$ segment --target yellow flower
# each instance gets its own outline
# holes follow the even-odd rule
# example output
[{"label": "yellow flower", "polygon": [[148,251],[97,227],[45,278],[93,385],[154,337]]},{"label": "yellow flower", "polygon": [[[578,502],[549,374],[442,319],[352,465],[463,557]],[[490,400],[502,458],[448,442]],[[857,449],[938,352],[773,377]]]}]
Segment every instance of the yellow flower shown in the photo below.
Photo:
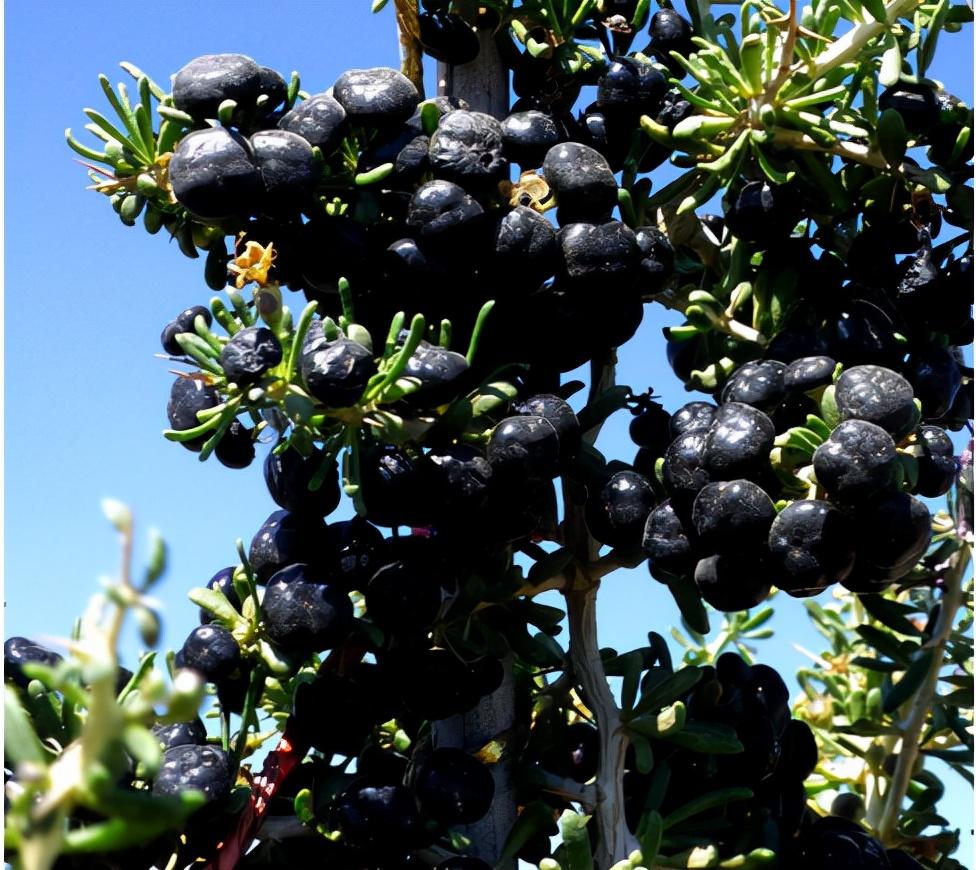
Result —
[{"label": "yellow flower", "polygon": [[252,281],[263,287],[268,281],[268,273],[277,255],[272,242],[265,247],[254,241],[248,241],[245,246],[244,253],[236,257],[228,266],[228,271],[236,275],[235,285],[237,289],[241,289],[248,283]]}]

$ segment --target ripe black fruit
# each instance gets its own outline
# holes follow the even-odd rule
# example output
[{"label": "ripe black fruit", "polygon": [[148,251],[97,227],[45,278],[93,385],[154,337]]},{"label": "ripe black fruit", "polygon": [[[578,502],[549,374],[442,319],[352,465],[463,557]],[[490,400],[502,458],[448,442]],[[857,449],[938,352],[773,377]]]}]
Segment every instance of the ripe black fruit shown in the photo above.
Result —
[{"label": "ripe black fruit", "polygon": [[345,109],[329,94],[321,92],[298,104],[281,118],[278,123],[279,128],[301,136],[312,146],[319,147],[323,155],[327,157],[336,149],[345,135],[347,126]]},{"label": "ripe black fruit", "polygon": [[640,546],[645,525],[656,500],[653,489],[647,479],[637,472],[626,470],[615,473],[600,490],[587,498],[585,512],[587,525],[594,538],[605,545],[634,551]]},{"label": "ripe black fruit", "polygon": [[224,347],[220,356],[220,363],[229,382],[242,386],[253,384],[260,380],[267,371],[282,361],[282,347],[272,331],[264,327],[251,326],[239,330]]},{"label": "ripe black fruit", "polygon": [[747,363],[736,370],[722,390],[721,397],[723,403],[732,402],[739,402],[750,405],[764,411],[769,411],[776,407],[785,397],[786,391],[784,376],[786,368],[784,363],[772,359]]},{"label": "ripe black fruit", "polygon": [[404,450],[386,446],[381,447],[369,446],[361,451],[360,483],[362,497],[366,505],[368,519],[376,525],[394,527],[401,525],[423,526],[429,523],[431,516],[428,487],[422,463]]},{"label": "ripe black fruit", "polygon": [[828,439],[816,449],[813,459],[814,468],[817,479],[833,500],[850,503],[860,501],[891,486],[894,480],[897,458],[895,445],[890,435],[880,427],[870,422],[855,419],[843,422],[836,427]]},{"label": "ripe black fruit", "polygon": [[237,469],[241,469],[249,466],[255,457],[253,430],[246,428],[240,421],[235,419],[231,423],[215,447],[214,454],[220,463],[226,467]]},{"label": "ripe black fruit", "polygon": [[690,515],[693,502],[698,493],[712,478],[703,463],[703,459],[706,437],[709,430],[700,428],[688,431],[678,435],[665,452],[662,472],[664,485],[670,496],[675,510],[681,515]]},{"label": "ripe black fruit", "polygon": [[182,722],[169,725],[153,725],[152,732],[161,744],[164,750],[179,746],[188,745],[203,746],[207,741],[207,731],[201,719],[197,717],[187,722]]},{"label": "ripe black fruit", "polygon": [[169,177],[175,197],[189,211],[202,218],[216,220],[254,213],[260,205],[263,189],[260,172],[252,159],[250,147],[246,140],[222,126],[191,132],[180,140],[169,163]]},{"label": "ripe black fruit", "polygon": [[751,551],[766,540],[776,512],[771,499],[760,487],[750,481],[740,479],[727,482],[717,482],[706,484],[695,498],[692,511],[692,520],[699,544],[706,552],[719,553],[743,553]]},{"label": "ripe black fruit", "polygon": [[4,643],[4,679],[25,689],[31,680],[23,672],[22,668],[23,664],[34,663],[54,667],[63,660],[62,656],[26,638],[15,636],[7,639]]},{"label": "ripe black fruit", "polygon": [[854,530],[848,517],[828,502],[820,500],[798,500],[786,506],[776,517],[769,532],[769,548],[776,578],[776,585],[793,596],[800,597],[817,594],[832,583],[843,580],[847,577],[854,565]]},{"label": "ripe black fruit", "polygon": [[379,530],[361,517],[355,517],[351,520],[332,523],[328,526],[326,537],[326,547],[328,554],[325,561],[335,584],[347,590],[362,589],[378,567],[378,553],[383,544],[383,536]]},{"label": "ripe black fruit", "polygon": [[277,571],[291,564],[315,562],[320,558],[320,543],[326,533],[325,523],[313,516],[301,515],[282,510],[271,514],[254,536],[249,546],[248,559],[259,583],[265,583]]},{"label": "ripe black fruit", "polygon": [[[213,590],[218,590],[223,594],[234,609],[240,612],[241,601],[234,587],[233,582],[234,567],[230,566],[220,570],[207,582],[206,587]],[[213,622],[212,613],[200,607],[200,622],[203,626]]]},{"label": "ripe black fruit", "polygon": [[459,65],[472,62],[479,55],[480,43],[476,31],[458,14],[443,12],[422,12],[418,17],[420,43],[427,55],[448,64]]},{"label": "ripe black fruit", "polygon": [[196,57],[179,70],[174,77],[172,94],[174,106],[199,120],[217,118],[219,105],[226,100],[235,100],[242,109],[251,105],[260,93],[262,81],[261,69],[252,58],[238,54],[213,54]]},{"label": "ripe black fruit", "polygon": [[413,795],[408,789],[401,785],[378,786],[369,785],[361,780],[355,780],[336,801],[336,818],[344,840],[351,846],[373,849],[383,853],[405,851],[415,846],[423,834],[423,827]]},{"label": "ripe black fruit", "polygon": [[505,282],[516,285],[514,289],[524,287],[533,290],[555,273],[558,249],[555,231],[549,221],[529,207],[519,206],[508,213],[499,221],[494,240],[494,257],[489,266],[490,273],[504,278],[504,282],[500,280],[499,293],[506,293]]},{"label": "ripe black fruit", "polygon": [[418,776],[415,787],[422,811],[444,825],[469,824],[483,817],[488,811],[494,796],[494,782],[490,769],[463,750],[454,748],[440,748],[434,750],[426,760]]},{"label": "ripe black fruit", "polygon": [[923,419],[938,419],[947,414],[952,406],[961,387],[961,373],[957,362],[952,352],[947,348],[939,346],[930,346],[912,353],[907,362],[905,373],[915,396],[921,403],[921,411]]},{"label": "ripe black fruit", "polygon": [[349,69],[337,79],[333,87],[334,98],[342,106],[351,122],[366,127],[377,127],[388,128],[409,119],[419,101],[419,95],[416,88],[408,78],[398,71],[390,68]]},{"label": "ripe black fruit", "polygon": [[908,132],[916,135],[924,134],[939,121],[939,107],[935,93],[931,86],[922,83],[900,82],[887,88],[878,96],[878,108],[883,111],[892,109],[900,115]]},{"label": "ripe black fruit", "polygon": [[788,392],[799,393],[805,392],[830,385],[836,366],[835,360],[830,357],[822,355],[801,357],[789,363],[783,373],[783,384]]},{"label": "ripe black fruit", "polygon": [[179,795],[191,789],[201,791],[209,804],[229,794],[233,781],[233,776],[226,753],[219,748],[202,745],[180,745],[168,749],[164,752],[162,764],[152,786],[152,793],[156,795]]},{"label": "ripe black fruit", "polygon": [[559,130],[552,116],[537,110],[510,113],[501,123],[501,132],[504,153],[509,159],[518,163],[525,170],[541,165],[549,149],[558,144],[561,138]]},{"label": "ripe black fruit", "polygon": [[708,430],[718,409],[714,404],[698,401],[687,403],[679,408],[671,417],[670,424],[670,431],[673,439],[677,439],[680,435],[697,430]]},{"label": "ripe black fruit", "polygon": [[250,137],[253,161],[259,170],[264,188],[262,211],[272,215],[298,212],[309,200],[316,181],[312,148],[308,141],[298,134],[283,130],[273,130],[258,131]]},{"label": "ripe black fruit", "polygon": [[[167,416],[171,427],[178,431],[196,428],[201,422],[197,417],[198,412],[215,407],[220,403],[220,396],[216,389],[199,379],[179,377],[173,382],[167,407]],[[179,442],[186,448],[196,452],[200,450],[209,436],[203,435],[188,441]]]},{"label": "ripe black fruit", "polygon": [[685,74],[684,68],[670,56],[670,52],[674,51],[682,55],[689,55],[695,49],[691,40],[693,33],[690,23],[673,9],[661,9],[652,16],[650,26],[651,41],[647,49],[661,62],[666,65],[672,74],[683,78]]},{"label": "ripe black fruit", "polygon": [[457,250],[457,246],[472,244],[481,234],[484,223],[484,210],[462,187],[450,181],[439,179],[422,184],[411,197],[407,212],[406,225],[419,234],[420,241],[439,253],[450,254],[452,248],[454,257],[470,255],[470,251]]},{"label": "ripe black fruit", "polygon": [[434,491],[432,503],[439,506],[437,512],[443,522],[454,522],[461,516],[468,517],[468,512],[481,506],[487,497],[492,473],[490,464],[482,452],[466,444],[456,444],[443,448],[434,448],[426,455],[427,477]]},{"label": "ripe black fruit", "polygon": [[749,554],[717,555],[702,559],[697,563],[694,579],[704,600],[717,609],[724,612],[734,612],[746,610],[759,604],[768,596],[772,579],[760,553],[754,552]]},{"label": "ripe black fruit", "polygon": [[370,620],[385,631],[394,632],[400,630],[424,631],[434,620],[440,608],[442,599],[441,585],[437,573],[431,573],[429,566],[416,559],[397,559],[381,566],[372,577],[365,590],[367,614]]},{"label": "ripe black fruit", "polygon": [[409,378],[416,378],[419,382],[419,387],[404,397],[405,404],[414,408],[436,408],[452,400],[460,391],[460,385],[468,371],[469,367],[467,360],[462,354],[434,345],[422,342],[408,360],[403,376]]},{"label": "ripe black fruit", "polygon": [[649,566],[670,575],[677,576],[684,576],[692,573],[699,558],[695,551],[692,540],[669,500],[666,500],[653,509],[647,519],[643,535],[642,547],[649,559]]},{"label": "ripe black fruit", "polygon": [[[337,506],[341,498],[338,479],[338,467],[334,458],[327,458],[323,451],[315,448],[307,458],[291,446],[286,446],[279,452],[269,451],[264,464],[264,477],[269,493],[277,505],[293,513],[317,517],[327,517]],[[309,489],[314,477],[318,476],[327,461],[329,465],[318,489]]]},{"label": "ripe black fruit", "polygon": [[731,401],[717,410],[713,421],[705,436],[702,455],[702,465],[714,479],[755,478],[764,474],[769,469],[769,456],[775,437],[775,427],[767,415],[752,406]]},{"label": "ripe black fruit", "polygon": [[605,292],[613,288],[613,292],[625,291],[632,285],[640,259],[640,253],[634,232],[620,221],[611,221],[601,224],[573,223],[565,226],[557,233],[562,256],[564,274],[573,287],[598,286]]},{"label": "ripe black fruit", "polygon": [[487,456],[494,473],[504,477],[532,477],[546,479],[554,477],[557,473],[560,443],[558,433],[550,421],[540,416],[525,415],[505,418],[493,429],[488,443]]},{"label": "ripe black fruit", "polygon": [[485,113],[463,110],[456,110],[441,116],[437,129],[431,136],[428,155],[431,167],[436,176],[468,187],[493,190],[497,182],[507,177],[508,162],[503,153],[501,124],[493,117]]},{"label": "ripe black fruit", "polygon": [[323,337],[307,343],[303,348],[300,359],[300,371],[309,393],[320,402],[331,408],[349,407],[359,400],[370,378],[376,371],[376,366],[370,351],[358,342],[345,338],[328,341]]},{"label": "ripe black fruit", "polygon": [[890,866],[883,846],[856,823],[832,815],[817,820],[802,832],[796,844],[793,866],[800,870],[821,870],[825,868],[871,870],[887,870]]},{"label": "ripe black fruit", "polygon": [[615,178],[606,160],[600,153],[589,147],[578,143],[569,142],[556,145],[547,152],[543,165],[543,171],[547,182],[556,196],[559,208],[559,220],[561,224],[577,222],[602,222],[608,220],[617,202],[617,187]]},{"label": "ripe black fruit", "polygon": [[764,181],[754,181],[746,184],[730,202],[725,212],[725,222],[730,232],[744,241],[755,243],[758,247],[768,247],[788,237],[792,231],[799,215],[792,200],[791,194],[782,188]]},{"label": "ripe black fruit", "polygon": [[883,366],[863,365],[847,369],[841,375],[836,384],[835,399],[840,418],[844,420],[862,420],[878,425],[890,434],[895,441],[899,441],[911,432],[917,424],[918,416],[911,384],[896,372]]},{"label": "ripe black fruit", "polygon": [[178,334],[186,332],[195,334],[194,324],[196,316],[202,316],[208,328],[212,323],[212,316],[210,310],[203,306],[194,306],[183,311],[164,328],[161,338],[161,342],[165,352],[175,356],[182,355],[184,351],[174,338]]},{"label": "ripe black fruit", "polygon": [[959,466],[954,456],[954,448],[951,440],[942,428],[936,426],[927,425],[920,427],[918,439],[923,453],[917,457],[918,467],[918,477],[916,493],[923,496],[934,498],[945,494],[952,486],[958,473]]},{"label": "ripe black fruit", "polygon": [[850,588],[862,592],[865,584],[876,581],[883,584],[899,579],[910,570],[925,551],[932,536],[931,516],[927,507],[921,501],[906,493],[897,491],[882,494],[866,503],[863,511],[858,514],[855,567],[849,579]]},{"label": "ripe black fruit", "polygon": [[615,57],[597,85],[597,104],[602,110],[637,118],[643,114],[656,114],[668,89],[666,78],[650,63],[629,57]]},{"label": "ripe black fruit", "polygon": [[340,589],[319,581],[318,576],[307,564],[295,564],[281,570],[269,579],[262,605],[262,616],[267,636],[284,650],[304,654],[331,649],[344,639],[352,624],[353,608],[348,595]]},{"label": "ripe black fruit", "polygon": [[237,641],[231,633],[218,625],[209,624],[199,626],[193,629],[176,655],[176,667],[193,669],[201,673],[207,682],[219,682],[232,676],[241,668],[242,662],[241,653]]},{"label": "ripe black fruit", "polygon": [[656,227],[644,226],[637,228],[635,232],[637,244],[640,251],[640,260],[638,272],[638,287],[642,293],[654,293],[660,291],[674,270],[674,251],[666,235]]}]

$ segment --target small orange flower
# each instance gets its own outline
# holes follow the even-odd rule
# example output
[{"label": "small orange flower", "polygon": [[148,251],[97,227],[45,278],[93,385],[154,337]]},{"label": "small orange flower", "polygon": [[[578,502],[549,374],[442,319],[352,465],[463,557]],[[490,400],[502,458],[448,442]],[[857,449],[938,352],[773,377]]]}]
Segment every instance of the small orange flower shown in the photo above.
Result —
[{"label": "small orange flower", "polygon": [[265,247],[254,241],[248,241],[245,246],[244,253],[236,256],[234,260],[228,264],[228,271],[236,275],[235,285],[237,289],[241,289],[252,280],[262,287],[268,283],[268,273],[277,255],[272,243]]}]

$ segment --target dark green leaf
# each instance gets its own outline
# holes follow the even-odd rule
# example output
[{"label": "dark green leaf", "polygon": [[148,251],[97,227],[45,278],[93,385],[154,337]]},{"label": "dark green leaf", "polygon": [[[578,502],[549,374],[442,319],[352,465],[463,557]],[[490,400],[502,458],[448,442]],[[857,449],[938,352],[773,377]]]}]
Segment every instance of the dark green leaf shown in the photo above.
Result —
[{"label": "dark green leaf", "polygon": [[655,860],[659,852],[664,829],[663,820],[660,814],[655,810],[651,810],[641,818],[638,834],[641,848],[642,866],[651,867],[655,866]]},{"label": "dark green leaf", "polygon": [[905,617],[909,614],[917,612],[917,608],[887,598],[879,594],[869,594],[858,597],[861,603],[872,617],[900,634],[919,637],[923,632]]},{"label": "dark green leaf", "polygon": [[896,735],[901,733],[895,726],[885,725],[871,720],[863,719],[846,726],[834,726],[835,733],[862,736],[873,736]]},{"label": "dark green leaf", "polygon": [[752,790],[744,787],[731,787],[714,791],[697,798],[681,806],[664,817],[663,822],[664,831],[671,828],[703,812],[733,802],[747,800],[753,796]]},{"label": "dark green leaf", "polygon": [[856,628],[857,634],[870,646],[882,654],[893,660],[907,665],[911,661],[909,649],[918,646],[908,641],[900,642],[888,633],[882,630],[869,625],[861,625]]},{"label": "dark green leaf", "polygon": [[912,662],[899,681],[884,695],[883,708],[884,712],[891,713],[895,711],[913,695],[919,688],[932,668],[935,650],[922,650]]},{"label": "dark green leaf", "polygon": [[520,849],[535,836],[546,831],[552,824],[553,811],[550,805],[541,801],[532,801],[523,808],[509,834],[498,860],[499,865],[512,861]]},{"label": "dark green leaf", "polygon": [[691,577],[682,577],[673,579],[667,587],[671,593],[688,627],[700,635],[706,635],[710,629],[708,616],[696,585]]},{"label": "dark green leaf", "polygon": [[693,721],[685,723],[685,728],[665,738],[670,742],[686,749],[703,754],[735,754],[743,752],[743,746],[736,734],[734,729],[721,723]]},{"label": "dark green leaf", "polygon": [[631,389],[624,385],[617,385],[595,397],[592,401],[583,408],[578,415],[581,430],[585,433],[602,423],[615,412],[625,407],[631,395]]},{"label": "dark green leaf", "polygon": [[879,148],[891,167],[898,167],[902,162],[906,152],[908,136],[903,119],[895,109],[887,109],[880,114],[877,127],[877,135]]},{"label": "dark green leaf", "polygon": [[[573,552],[568,548],[563,547],[556,550],[539,559],[531,566],[527,578],[530,584],[537,585],[563,572],[566,567],[574,560]],[[563,614],[560,610],[560,620]]]},{"label": "dark green leaf", "polygon": [[684,667],[668,676],[648,691],[644,693],[634,710],[634,715],[637,716],[659,710],[686,695],[701,679],[703,671],[696,667]]}]

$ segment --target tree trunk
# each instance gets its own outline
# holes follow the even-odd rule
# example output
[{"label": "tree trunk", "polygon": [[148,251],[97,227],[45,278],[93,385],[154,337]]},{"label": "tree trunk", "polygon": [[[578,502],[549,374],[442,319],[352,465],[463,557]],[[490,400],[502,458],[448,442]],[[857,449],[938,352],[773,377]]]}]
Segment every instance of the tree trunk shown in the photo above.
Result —
[{"label": "tree trunk", "polygon": [[[508,72],[502,61],[490,30],[481,29],[478,33],[481,44],[479,56],[471,63],[455,67],[439,61],[437,68],[437,94],[455,97],[465,101],[471,110],[480,111],[501,119],[507,114],[509,106]],[[503,661],[505,676],[500,688],[484,698],[470,712],[433,723],[433,746],[456,747],[475,752],[492,740],[511,731],[515,724],[515,688],[511,657]],[[507,752],[491,768],[495,784],[495,796],[489,813],[476,823],[461,828],[461,832],[472,841],[468,852],[497,868],[515,868],[515,861],[498,864],[498,858],[517,815],[517,809],[513,776],[513,759]]]}]

